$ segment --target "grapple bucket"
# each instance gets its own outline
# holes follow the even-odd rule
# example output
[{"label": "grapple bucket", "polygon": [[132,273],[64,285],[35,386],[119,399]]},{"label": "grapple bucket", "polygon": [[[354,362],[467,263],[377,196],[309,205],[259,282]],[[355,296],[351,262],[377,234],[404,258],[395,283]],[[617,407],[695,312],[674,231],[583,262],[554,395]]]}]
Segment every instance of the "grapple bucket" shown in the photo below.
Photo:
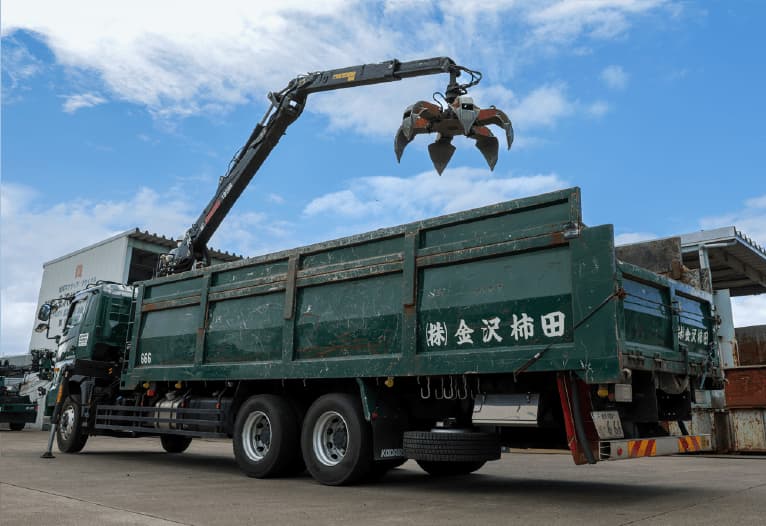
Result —
[{"label": "grapple bucket", "polygon": [[471,96],[456,96],[446,107],[424,101],[420,101],[407,108],[404,113],[402,123],[395,137],[394,146],[397,160],[400,161],[405,148],[418,134],[429,133],[438,133],[436,141],[429,146],[428,150],[435,169],[441,175],[452,157],[456,148],[450,142],[455,135],[463,135],[475,140],[477,147],[485,159],[490,169],[493,170],[498,159],[499,142],[486,125],[496,125],[504,128],[508,149],[510,149],[514,138],[512,124],[506,113],[493,107],[482,109],[475,105]]}]

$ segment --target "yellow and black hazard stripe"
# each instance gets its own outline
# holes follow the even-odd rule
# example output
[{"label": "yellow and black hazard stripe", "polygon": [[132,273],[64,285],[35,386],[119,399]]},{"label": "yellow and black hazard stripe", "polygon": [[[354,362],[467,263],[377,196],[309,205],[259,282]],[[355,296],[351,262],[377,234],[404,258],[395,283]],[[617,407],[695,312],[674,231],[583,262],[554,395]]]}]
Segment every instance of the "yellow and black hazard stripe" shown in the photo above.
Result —
[{"label": "yellow and black hazard stripe", "polygon": [[656,456],[656,439],[643,439],[641,440],[634,440],[628,441],[628,452],[629,458],[649,457]]},{"label": "yellow and black hazard stripe", "polygon": [[681,453],[702,451],[702,444],[699,436],[683,436],[678,438],[678,451]]}]

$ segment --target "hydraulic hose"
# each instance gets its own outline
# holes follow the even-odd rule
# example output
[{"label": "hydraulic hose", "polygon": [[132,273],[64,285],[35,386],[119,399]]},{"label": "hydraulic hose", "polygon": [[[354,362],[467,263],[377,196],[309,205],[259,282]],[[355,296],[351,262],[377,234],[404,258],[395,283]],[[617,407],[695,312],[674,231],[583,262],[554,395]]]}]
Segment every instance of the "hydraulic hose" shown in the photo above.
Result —
[{"label": "hydraulic hose", "polygon": [[575,378],[574,373],[570,373],[572,389],[572,415],[577,439],[589,464],[595,464],[596,460],[594,457],[585,433],[584,424],[582,417],[580,400],[576,377]]}]

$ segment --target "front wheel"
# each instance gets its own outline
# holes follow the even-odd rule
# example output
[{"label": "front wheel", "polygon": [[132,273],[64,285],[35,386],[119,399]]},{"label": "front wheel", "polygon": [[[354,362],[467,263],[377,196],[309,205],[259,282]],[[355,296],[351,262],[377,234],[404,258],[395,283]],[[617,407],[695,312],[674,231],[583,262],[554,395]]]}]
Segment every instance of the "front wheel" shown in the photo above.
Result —
[{"label": "front wheel", "polygon": [[160,439],[163,449],[168,453],[176,454],[184,452],[188,448],[192,441],[192,437],[177,435],[161,435]]},{"label": "front wheel", "polygon": [[20,431],[24,429],[25,425],[25,423],[21,422],[23,423],[10,423],[9,426],[11,431]]},{"label": "front wheel", "polygon": [[76,453],[82,450],[88,440],[88,435],[82,430],[82,418],[81,414],[80,403],[72,397],[68,397],[64,402],[61,408],[61,412],[59,424],[56,434],[58,449],[64,453]]},{"label": "front wheel", "polygon": [[364,418],[359,398],[346,394],[335,393],[325,395],[316,400],[309,409],[305,418],[301,439],[301,446],[308,471],[320,483],[333,486],[351,484],[359,481],[370,474],[373,464],[371,427]]}]

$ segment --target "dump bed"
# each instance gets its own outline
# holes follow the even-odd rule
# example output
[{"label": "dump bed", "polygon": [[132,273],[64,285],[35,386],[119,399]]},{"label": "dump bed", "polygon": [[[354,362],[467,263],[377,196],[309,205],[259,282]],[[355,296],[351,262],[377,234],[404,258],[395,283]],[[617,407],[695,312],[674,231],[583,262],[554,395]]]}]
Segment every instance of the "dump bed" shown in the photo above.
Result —
[{"label": "dump bed", "polygon": [[710,294],[615,260],[613,226],[583,227],[581,219],[580,190],[572,188],[291,250],[143,282],[138,291],[131,348],[123,388],[154,380],[370,377],[575,370],[588,383],[617,382],[624,367],[698,376],[718,374]]}]

